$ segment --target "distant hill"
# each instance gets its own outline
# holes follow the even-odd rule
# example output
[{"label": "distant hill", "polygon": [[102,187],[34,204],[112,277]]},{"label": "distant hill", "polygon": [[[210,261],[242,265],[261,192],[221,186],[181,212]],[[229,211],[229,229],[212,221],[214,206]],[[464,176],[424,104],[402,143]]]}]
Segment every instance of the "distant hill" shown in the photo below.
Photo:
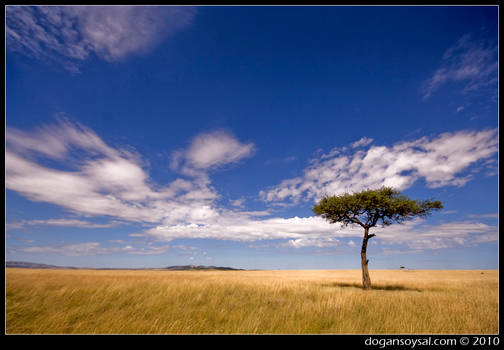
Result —
[{"label": "distant hill", "polygon": [[161,269],[168,270],[242,270],[244,269],[239,269],[228,267],[211,266],[197,265],[183,265],[181,266],[171,266],[163,268]]},{"label": "distant hill", "polygon": [[67,267],[52,265],[36,263],[28,262],[12,261],[8,261],[4,264],[6,268],[23,268],[44,269],[77,269],[74,267]]},{"label": "distant hill", "polygon": [[229,267],[212,266],[196,265],[190,265],[170,266],[162,268],[81,268],[64,266],[60,266],[44,264],[28,262],[12,261],[8,261],[4,264],[6,268],[21,268],[44,269],[83,269],[106,270],[147,270],[151,269],[160,270],[183,271],[190,270],[242,270],[244,269],[237,269]]}]

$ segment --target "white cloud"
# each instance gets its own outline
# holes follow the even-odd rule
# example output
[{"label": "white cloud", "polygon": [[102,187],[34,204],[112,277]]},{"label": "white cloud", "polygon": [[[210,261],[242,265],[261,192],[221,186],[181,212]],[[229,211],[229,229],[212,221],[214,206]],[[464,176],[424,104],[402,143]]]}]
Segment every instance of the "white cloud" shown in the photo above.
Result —
[{"label": "white cloud", "polygon": [[462,94],[487,88],[493,88],[497,86],[497,70],[498,66],[497,53],[497,45],[483,41],[472,40],[470,35],[464,35],[457,43],[457,44],[446,51],[442,58],[441,67],[436,70],[433,76],[423,83],[421,89],[424,99],[427,99],[442,86],[451,82],[461,83],[460,87]]},{"label": "white cloud", "polygon": [[77,72],[81,63],[94,54],[107,61],[118,61],[130,55],[147,52],[157,45],[165,38],[185,28],[191,24],[195,15],[195,7],[159,6],[6,6],[6,45],[7,49],[38,59],[53,61],[71,71]]},{"label": "white cloud", "polygon": [[131,245],[127,245],[119,247],[105,247],[97,242],[87,242],[82,243],[52,246],[34,246],[22,248],[15,248],[14,252],[20,251],[26,253],[36,253],[51,254],[69,256],[93,256],[125,253],[137,255],[158,255],[167,253],[172,247],[166,245],[162,246],[153,246],[139,247],[135,248]]},{"label": "white cloud", "polygon": [[[196,239],[212,239],[251,242],[262,240],[285,240],[284,246],[299,248],[311,246],[328,247],[339,245],[341,238],[362,239],[361,227],[341,228],[337,225],[332,225],[320,217],[260,218],[271,214],[267,211],[243,211],[219,207],[216,203],[218,196],[203,168],[200,175],[189,179],[177,179],[163,187],[153,184],[139,155],[130,150],[110,147],[91,130],[81,125],[64,120],[29,133],[8,127],[6,131],[6,188],[15,191],[31,200],[52,203],[84,216],[108,216],[116,220],[146,225],[145,230],[129,235],[165,241],[181,238]],[[497,146],[495,131],[473,132],[443,134],[432,140],[424,138],[411,142],[403,142],[392,147],[374,146],[366,150],[360,149],[352,155],[333,152],[332,157],[322,157],[313,161],[302,177],[284,181],[279,187],[271,192],[274,199],[299,198],[311,198],[330,190],[358,189],[367,186],[385,184],[396,176],[405,177],[409,185],[422,175],[432,187],[460,183],[455,176],[471,163],[495,154]],[[497,238],[497,227],[471,222],[453,222],[436,226],[426,225],[424,221],[417,220],[401,225],[373,229],[381,243],[405,245],[411,249],[437,249],[458,244],[476,244],[480,242],[494,242]],[[106,247],[94,242],[73,245],[28,247],[23,251],[72,255],[88,255],[122,253],[147,255],[168,252],[168,246],[149,246],[140,248],[129,245],[118,247]],[[28,220],[13,224],[24,225],[45,225],[85,227],[103,227],[118,224],[115,220],[101,225],[75,218],[42,220]],[[214,154],[208,164],[223,164]],[[243,144],[235,140],[239,150]],[[56,165],[64,165],[64,171]]]},{"label": "white cloud", "polygon": [[458,113],[464,110],[466,108],[463,106],[459,106],[458,108],[457,106],[456,112]]},{"label": "white cloud", "polygon": [[[84,216],[106,216],[130,222],[152,224],[177,230],[184,228],[188,238],[193,226],[215,224],[224,230],[227,223],[239,220],[245,222],[252,217],[269,215],[268,211],[232,211],[219,208],[215,204],[218,195],[211,185],[209,177],[205,173],[206,169],[198,169],[199,175],[188,180],[180,178],[163,187],[153,184],[139,155],[131,151],[110,147],[91,130],[79,124],[63,119],[57,123],[29,132],[24,132],[8,127],[6,131],[6,187],[34,201],[41,201],[57,205]],[[214,137],[223,135],[212,133],[195,138],[198,142],[192,142],[187,158],[188,165],[203,164],[210,167],[236,161],[249,154],[254,147],[250,144],[244,144],[231,137],[220,137],[228,147],[217,147],[219,151],[211,152],[210,159],[206,160],[198,152],[198,147],[202,147],[215,145]],[[17,223],[21,225],[70,225],[78,227],[104,227],[86,221],[74,219],[34,220]],[[44,159],[51,159],[53,166],[42,165]],[[61,165],[68,170],[61,170]]]},{"label": "white cloud", "polygon": [[146,247],[134,248],[132,246],[128,246],[124,248],[123,249],[129,248],[127,250],[128,254],[141,255],[159,255],[167,253],[171,248],[172,247],[165,245],[167,246],[150,246]]},{"label": "white cloud", "polygon": [[427,224],[425,219],[417,219],[402,225],[394,225],[384,228],[375,228],[374,231],[383,243],[391,245],[394,244],[404,245],[413,250],[441,249],[461,245],[473,245],[484,242],[496,242],[498,239],[498,227],[477,222],[465,221],[457,221],[449,222],[438,225]]},{"label": "white cloud", "polygon": [[121,223],[114,221],[109,223],[101,224],[90,222],[85,220],[71,219],[48,219],[46,220],[25,220],[18,222],[6,224],[6,229],[19,229],[23,228],[27,226],[67,226],[85,228],[107,228],[117,226]]},{"label": "white cloud", "polygon": [[59,246],[60,247],[50,246],[39,246],[29,247],[21,249],[23,252],[30,253],[45,253],[62,255],[71,256],[79,256],[100,255],[109,253],[109,250],[101,247],[100,243],[96,242],[91,242],[87,243],[82,243]]},{"label": "white cloud", "polygon": [[[154,223],[183,221],[188,219],[201,220],[215,214],[209,205],[217,196],[206,177],[192,180],[177,179],[164,188],[152,185],[139,155],[127,150],[110,147],[92,131],[81,125],[61,119],[56,125],[52,125],[30,132],[24,132],[8,127],[6,131],[6,187],[23,195],[31,200],[51,203],[65,208],[80,215],[109,216],[129,221]],[[70,170],[62,170],[41,165],[42,160],[48,158]]]},{"label": "white cloud", "polygon": [[180,150],[173,152],[172,169],[180,169],[183,174],[194,176],[200,176],[210,170],[229,164],[235,163],[243,159],[252,155],[255,151],[255,147],[253,143],[243,143],[237,140],[234,136],[227,132],[219,130],[213,132],[203,133],[196,136],[186,150]]},{"label": "white cloud", "polygon": [[[194,238],[227,240],[243,242],[251,242],[261,240],[288,240],[278,246],[300,248],[311,246],[320,247],[331,247],[339,245],[341,238],[350,238],[361,240],[364,232],[360,226],[339,227],[339,225],[331,224],[319,217],[291,218],[275,218],[259,220],[242,219],[222,216],[210,224],[198,225],[194,224],[184,225],[160,226],[144,231],[145,235],[168,241],[179,238]],[[459,222],[455,221],[436,225],[427,224],[425,219],[416,219],[411,221],[386,227],[373,227],[370,232],[376,234],[372,242],[380,241],[380,243],[387,245],[401,245],[410,250],[428,250],[446,248],[461,245],[473,245],[486,242],[496,242],[498,238],[498,231],[497,227],[476,222],[466,221]],[[347,245],[353,247],[357,245],[352,239]]]},{"label": "white cloud", "polygon": [[[63,159],[73,147],[79,148],[86,151],[87,154],[103,154],[110,157],[116,157],[120,155],[120,152],[107,146],[92,130],[78,123],[73,123],[64,117],[60,117],[56,126],[51,125],[40,127],[31,132],[25,132],[14,128],[6,127],[6,142],[10,150],[20,155],[27,156],[34,153],[38,153],[47,157],[57,159]],[[124,154],[131,157],[133,154],[125,152]]]},{"label": "white cloud", "polygon": [[422,249],[412,249],[408,250],[396,249],[383,248],[381,251],[382,254],[385,255],[407,254],[411,254],[420,253],[426,252]]},{"label": "white cloud", "polygon": [[306,238],[306,236],[312,234],[317,235],[333,235],[335,228],[321,218],[317,217],[299,218],[300,217],[286,218],[274,218],[259,220],[254,220],[245,215],[239,213],[227,212],[223,212],[218,216],[204,224],[162,225],[144,231],[145,234],[149,235],[161,240],[171,240],[177,238],[206,238],[236,241],[251,241],[277,239]]},{"label": "white cloud", "polygon": [[230,201],[231,205],[232,205],[239,208],[243,208],[244,206],[244,198],[237,198],[239,199],[231,200]]},{"label": "white cloud", "polygon": [[280,246],[282,246],[295,248],[314,247],[312,246],[321,248],[324,247],[329,247],[338,246],[341,242],[337,239],[329,237],[323,239],[317,238],[299,238],[292,240],[290,240]]},{"label": "white cloud", "polygon": [[444,210],[440,213],[443,215],[448,215],[455,214],[458,212],[455,210]]},{"label": "white cloud", "polygon": [[401,190],[408,188],[420,178],[424,178],[430,188],[435,188],[445,186],[462,186],[471,179],[472,174],[461,176],[459,175],[471,165],[492,156],[497,152],[498,142],[496,129],[486,131],[463,131],[452,133],[444,133],[433,139],[425,137],[409,142],[401,142],[391,147],[379,146],[371,146],[366,150],[360,149],[352,154],[332,151],[329,155],[323,155],[311,161],[311,165],[306,168],[302,176],[284,180],[277,186],[269,190],[260,192],[260,196],[267,202],[279,202],[290,200],[296,203],[301,200],[317,199],[326,194],[335,195],[351,191],[357,191],[369,188],[377,188],[383,186],[391,186]]},{"label": "white cloud", "polygon": [[467,217],[472,218],[498,218],[499,216],[499,214],[497,213],[490,213],[488,214],[471,214],[467,215]]},{"label": "white cloud", "polygon": [[373,142],[373,140],[372,138],[362,137],[361,139],[351,144],[351,147],[354,148],[366,146]]}]

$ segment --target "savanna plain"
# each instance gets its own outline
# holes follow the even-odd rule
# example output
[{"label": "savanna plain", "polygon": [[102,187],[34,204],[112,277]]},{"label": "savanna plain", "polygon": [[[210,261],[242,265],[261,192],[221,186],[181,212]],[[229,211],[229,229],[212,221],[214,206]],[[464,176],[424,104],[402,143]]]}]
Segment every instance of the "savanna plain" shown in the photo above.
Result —
[{"label": "savanna plain", "polygon": [[368,291],[361,289],[361,270],[222,271],[104,270],[47,270],[6,268],[6,334],[340,334],[493,334],[498,333],[498,270],[370,270],[373,289]]}]

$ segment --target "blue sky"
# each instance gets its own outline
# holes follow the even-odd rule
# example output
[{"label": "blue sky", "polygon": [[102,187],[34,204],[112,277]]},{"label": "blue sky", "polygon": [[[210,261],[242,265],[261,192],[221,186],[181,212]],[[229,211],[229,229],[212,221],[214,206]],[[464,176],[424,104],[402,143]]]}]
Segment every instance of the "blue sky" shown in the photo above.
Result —
[{"label": "blue sky", "polygon": [[362,228],[333,226],[313,214],[311,207],[325,194],[339,194],[388,185],[415,199],[433,198],[444,202],[444,209],[426,218],[371,230],[375,235],[367,249],[371,269],[394,269],[403,266],[419,269],[482,269],[498,267],[498,115],[497,6],[390,7],[352,6],[126,7],[16,7],[6,7],[6,259],[85,267],[159,267],[184,264],[216,265],[250,269],[359,269]]}]

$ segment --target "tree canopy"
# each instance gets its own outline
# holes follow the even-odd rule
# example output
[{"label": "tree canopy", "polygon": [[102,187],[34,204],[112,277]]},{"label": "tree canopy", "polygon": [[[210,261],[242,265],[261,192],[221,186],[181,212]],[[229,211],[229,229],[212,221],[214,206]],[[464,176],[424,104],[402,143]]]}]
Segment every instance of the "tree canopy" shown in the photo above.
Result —
[{"label": "tree canopy", "polygon": [[376,190],[366,190],[351,194],[347,193],[339,196],[325,196],[313,208],[314,213],[323,217],[332,223],[341,223],[345,226],[349,224],[357,224],[365,228],[373,227],[379,224],[383,226],[387,226],[396,223],[400,223],[412,218],[426,216],[433,210],[438,210],[443,208],[441,201],[428,200],[420,201],[410,199],[391,187],[383,187]]}]

